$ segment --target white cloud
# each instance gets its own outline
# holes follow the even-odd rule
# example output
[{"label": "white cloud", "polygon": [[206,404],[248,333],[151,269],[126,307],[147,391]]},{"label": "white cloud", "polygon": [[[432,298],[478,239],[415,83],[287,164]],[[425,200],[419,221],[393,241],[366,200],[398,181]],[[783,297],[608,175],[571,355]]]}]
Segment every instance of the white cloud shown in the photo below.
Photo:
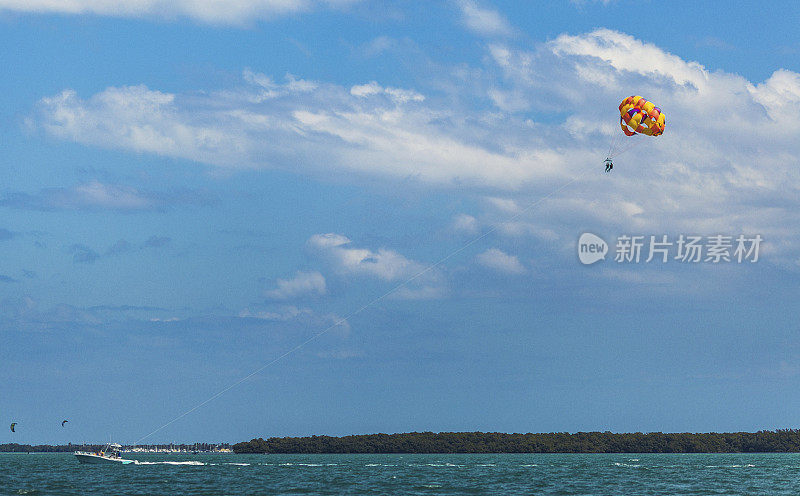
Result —
[{"label": "white cloud", "polygon": [[352,241],[341,235],[331,233],[314,235],[309,240],[309,245],[322,250],[332,259],[337,269],[343,272],[357,274],[374,276],[387,281],[394,281],[411,277],[425,270],[426,266],[407,258],[392,250],[381,248],[375,251],[368,249],[350,247]]},{"label": "white cloud", "polygon": [[187,191],[160,192],[144,191],[129,186],[110,184],[94,180],[67,188],[47,188],[34,193],[11,192],[0,200],[0,206],[32,210],[102,210],[135,211],[161,209],[171,205],[186,203],[191,204],[205,204],[213,199],[207,195],[199,192]]},{"label": "white cloud", "polygon": [[476,218],[472,216],[465,214],[459,214],[453,219],[452,228],[453,230],[473,235],[478,233],[479,228],[479,224]]},{"label": "white cloud", "polygon": [[[506,222],[514,204],[521,211],[537,201],[536,208],[515,219],[517,232],[562,234],[589,229],[608,232],[674,233],[682,232],[761,234],[776,251],[770,256],[788,257],[800,243],[800,234],[786,227],[800,223],[800,169],[796,160],[800,131],[793,119],[800,111],[800,74],[782,68],[760,82],[688,61],[655,45],[614,30],[600,29],[579,35],[564,34],[526,50],[497,42],[489,47],[485,67],[438,72],[431,86],[451,88],[445,98],[428,92],[423,99],[396,96],[424,93],[413,88],[393,95],[377,81],[349,87],[289,78],[279,84],[264,75],[246,71],[241,86],[217,93],[171,94],[139,86],[107,89],[84,100],[71,90],[42,100],[33,122],[51,135],[70,141],[188,159],[214,167],[241,168],[274,167],[359,180],[360,175],[419,181],[495,198],[484,225]],[[613,136],[620,135],[616,113],[621,98],[640,93],[663,108],[668,123],[663,137],[624,139],[638,146],[616,157],[614,173],[602,174],[602,162]],[[395,252],[359,251],[347,245],[338,252],[361,260],[376,255],[379,262],[353,263],[362,273],[383,271],[410,261],[392,258]]]},{"label": "white cloud", "polygon": [[98,181],[92,181],[88,183],[77,185],[74,189],[74,195],[63,199],[65,201],[73,201],[75,208],[87,207],[89,208],[93,207],[126,210],[133,210],[153,207],[153,201],[132,188],[105,184]]},{"label": "white cloud", "polygon": [[41,14],[65,14],[76,15],[89,14],[102,16],[162,19],[178,18],[182,17],[209,24],[229,24],[240,25],[259,20],[268,20],[276,17],[323,8],[342,7],[355,3],[361,0],[160,0],[128,0],[124,1],[104,0],[0,0],[0,9],[21,12]]},{"label": "white cloud", "polygon": [[384,281],[404,284],[392,296],[407,299],[437,298],[443,296],[446,292],[442,281],[443,277],[439,270],[408,258],[393,250],[382,248],[375,250],[353,247],[351,239],[339,234],[330,233],[312,235],[307,244],[331,264],[336,272],[342,275],[367,276],[377,278]]},{"label": "white cloud", "polygon": [[479,6],[477,2],[473,0],[459,0],[458,5],[461,11],[463,22],[467,28],[476,33],[483,36],[508,36],[512,34],[513,30],[507,20],[498,12],[494,10]]},{"label": "white cloud", "polygon": [[498,210],[506,214],[514,214],[518,213],[520,209],[515,200],[510,198],[494,197],[487,197],[486,200],[493,208]]},{"label": "white cloud", "polygon": [[412,102],[410,101],[421,102],[425,100],[424,96],[412,90],[393,88],[385,88],[373,81],[366,84],[353,86],[350,90],[350,94],[359,97],[365,98],[376,95],[386,95],[396,102],[401,103]]},{"label": "white cloud", "polygon": [[[80,100],[74,91],[66,90],[56,96],[43,99],[39,104],[46,117],[41,126],[51,134],[60,138],[103,147],[110,146],[213,163],[223,166],[247,166],[247,154],[248,144],[241,127],[228,130],[215,124],[201,109],[193,109],[191,117],[183,115],[174,95],[151,90],[143,86],[134,86],[119,88],[109,88],[86,101]],[[237,120],[235,116],[229,116],[227,120]]]},{"label": "white cloud", "polygon": [[244,308],[238,313],[238,317],[243,318],[251,318],[269,321],[284,322],[298,322],[307,325],[326,328],[331,326],[331,331],[335,330],[343,336],[347,336],[351,330],[349,322],[335,313],[320,314],[309,308],[292,306],[284,306],[276,309],[258,309]]},{"label": "white cloud", "polygon": [[498,224],[498,230],[502,235],[510,237],[518,237],[529,236],[541,239],[547,241],[557,241],[560,237],[558,232],[552,228],[543,227],[541,222],[517,221],[505,221]]},{"label": "white cloud", "polygon": [[[699,62],[687,61],[652,44],[612,30],[600,29],[581,35],[562,35],[530,52],[496,44],[489,50],[502,75],[503,83],[494,87],[495,101],[510,114],[531,110],[569,113],[561,126],[540,126],[538,130],[550,140],[550,146],[586,155],[580,159],[584,170],[577,181],[520,219],[532,233],[536,228],[563,231],[565,226],[581,229],[589,227],[620,233],[626,232],[657,233],[698,232],[760,233],[779,247],[788,236],[794,240],[788,244],[797,247],[800,239],[782,228],[780,216],[798,221],[797,209],[800,180],[795,153],[800,130],[788,120],[800,110],[800,75],[780,68],[764,82],[754,83],[739,75],[705,69]],[[637,93],[657,103],[666,113],[667,127],[663,136],[652,139],[637,137],[627,140],[637,146],[617,157],[613,174],[595,174],[612,137],[620,132],[613,116],[621,98]],[[537,194],[524,201],[514,196],[520,207],[537,200]],[[559,127],[564,134],[561,139],[549,133]],[[784,259],[790,252],[781,248]]]},{"label": "white cloud", "polygon": [[316,248],[327,249],[338,247],[350,243],[350,239],[343,235],[332,233],[326,233],[324,234],[314,234],[309,240],[309,245]]},{"label": "white cloud", "polygon": [[386,36],[378,36],[362,46],[361,52],[368,57],[373,57],[398,48],[403,44],[396,39]]},{"label": "white cloud", "polygon": [[276,288],[265,292],[265,296],[270,299],[279,300],[285,300],[310,295],[324,295],[327,291],[325,277],[320,273],[315,271],[309,272],[298,271],[292,279],[278,279],[276,283]]},{"label": "white cloud", "polygon": [[391,296],[396,299],[409,300],[416,300],[439,299],[445,297],[447,294],[447,290],[445,286],[441,285],[421,285],[423,286],[414,287],[404,286],[396,290]]},{"label": "white cloud", "polygon": [[679,57],[664,51],[655,45],[643,42],[623,33],[607,29],[599,29],[590,33],[576,36],[563,34],[550,43],[550,47],[555,55],[586,56],[602,60],[615,70],[632,72],[658,79],[670,79],[680,85],[690,84],[699,89],[708,82],[710,74],[703,66],[696,62],[686,62]]},{"label": "white cloud", "polygon": [[476,256],[476,260],[482,265],[486,267],[502,273],[516,275],[522,274],[526,272],[526,268],[522,264],[516,256],[510,255],[497,248],[491,248]]},{"label": "white cloud", "polygon": [[143,86],[111,87],[84,100],[71,90],[40,100],[37,118],[30,121],[57,138],[103,147],[112,147],[185,159],[223,168],[297,168],[322,174],[338,174],[342,171],[414,179],[431,183],[459,185],[468,184],[515,189],[537,178],[557,176],[565,157],[551,150],[523,149],[489,149],[460,134],[459,127],[445,124],[452,119],[463,120],[446,108],[430,108],[423,105],[423,96],[414,91],[383,87],[372,83],[347,89],[335,85],[304,81],[289,76],[285,83],[277,84],[265,76],[245,70],[242,88],[209,94],[186,96],[160,92]]}]

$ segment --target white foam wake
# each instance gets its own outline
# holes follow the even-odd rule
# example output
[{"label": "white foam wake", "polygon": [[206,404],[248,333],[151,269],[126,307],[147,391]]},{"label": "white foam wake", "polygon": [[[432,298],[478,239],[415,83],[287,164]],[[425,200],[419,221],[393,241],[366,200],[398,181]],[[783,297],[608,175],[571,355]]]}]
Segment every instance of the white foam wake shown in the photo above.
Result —
[{"label": "white foam wake", "polygon": [[205,466],[206,463],[198,461],[167,461],[149,462],[135,461],[135,464],[140,465],[180,465],[201,466]]}]

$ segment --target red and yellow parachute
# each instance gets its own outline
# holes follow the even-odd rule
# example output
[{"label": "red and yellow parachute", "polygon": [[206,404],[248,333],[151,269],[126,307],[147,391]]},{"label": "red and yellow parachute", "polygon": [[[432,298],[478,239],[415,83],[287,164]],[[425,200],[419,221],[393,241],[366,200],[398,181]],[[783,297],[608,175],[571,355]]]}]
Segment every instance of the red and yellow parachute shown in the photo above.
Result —
[{"label": "red and yellow parachute", "polygon": [[649,136],[659,136],[664,132],[665,124],[665,116],[660,109],[652,103],[640,96],[630,96],[623,100],[619,107],[620,113],[620,124],[623,131],[627,136],[632,136],[635,134],[643,134]]}]

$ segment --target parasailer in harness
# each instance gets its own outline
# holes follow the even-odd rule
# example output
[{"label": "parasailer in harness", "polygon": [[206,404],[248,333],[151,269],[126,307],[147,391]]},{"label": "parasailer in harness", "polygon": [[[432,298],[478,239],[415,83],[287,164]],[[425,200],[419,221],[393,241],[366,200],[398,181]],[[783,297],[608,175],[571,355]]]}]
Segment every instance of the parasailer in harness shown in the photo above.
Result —
[{"label": "parasailer in harness", "polygon": [[612,158],[607,158],[604,163],[605,163],[605,172],[610,172],[613,168],[613,163],[611,159]]}]

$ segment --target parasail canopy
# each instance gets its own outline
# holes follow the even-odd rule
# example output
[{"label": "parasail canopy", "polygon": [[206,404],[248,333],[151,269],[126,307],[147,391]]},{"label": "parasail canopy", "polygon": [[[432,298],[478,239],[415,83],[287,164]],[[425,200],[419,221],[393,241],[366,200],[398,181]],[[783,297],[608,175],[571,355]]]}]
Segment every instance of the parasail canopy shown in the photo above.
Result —
[{"label": "parasail canopy", "polygon": [[643,134],[649,136],[659,136],[664,132],[665,124],[665,116],[657,106],[640,96],[631,96],[624,99],[619,107],[620,113],[620,124],[623,131],[627,136],[632,136],[635,134]]}]

